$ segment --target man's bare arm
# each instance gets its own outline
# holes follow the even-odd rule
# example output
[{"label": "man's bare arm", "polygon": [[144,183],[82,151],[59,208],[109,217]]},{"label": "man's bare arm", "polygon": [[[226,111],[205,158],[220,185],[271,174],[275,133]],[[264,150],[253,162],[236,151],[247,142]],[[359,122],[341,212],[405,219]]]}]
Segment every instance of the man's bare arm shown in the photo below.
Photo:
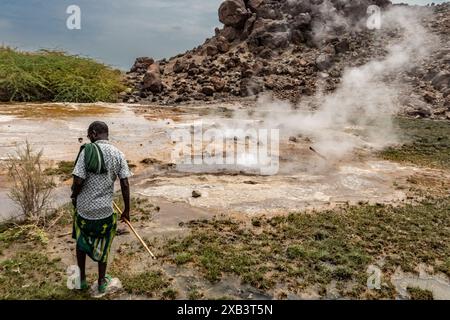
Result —
[{"label": "man's bare arm", "polygon": [[81,192],[84,184],[84,179],[74,175],[73,178],[72,191],[71,200],[72,198],[72,203],[76,209],[76,201],[78,196]]},{"label": "man's bare arm", "polygon": [[128,178],[124,178],[126,179],[120,179],[120,183],[122,195],[124,203],[124,210],[122,214],[122,220],[126,219],[130,221],[130,187],[129,183]]}]

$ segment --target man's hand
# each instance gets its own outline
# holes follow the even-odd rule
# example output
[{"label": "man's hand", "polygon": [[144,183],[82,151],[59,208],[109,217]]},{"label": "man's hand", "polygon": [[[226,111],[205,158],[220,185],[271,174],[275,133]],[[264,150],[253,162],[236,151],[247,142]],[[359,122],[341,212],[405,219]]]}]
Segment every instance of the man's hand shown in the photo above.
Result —
[{"label": "man's hand", "polygon": [[125,221],[126,220],[130,221],[130,217],[129,210],[124,210],[121,216],[121,219],[124,223]]}]

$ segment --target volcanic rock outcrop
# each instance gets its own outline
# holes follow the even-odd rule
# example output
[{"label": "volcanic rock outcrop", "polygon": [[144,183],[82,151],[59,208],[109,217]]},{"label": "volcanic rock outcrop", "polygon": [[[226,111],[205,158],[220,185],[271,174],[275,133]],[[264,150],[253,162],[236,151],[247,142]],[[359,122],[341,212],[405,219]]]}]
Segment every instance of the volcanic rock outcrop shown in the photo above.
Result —
[{"label": "volcanic rock outcrop", "polygon": [[[399,37],[397,30],[376,31],[367,29],[364,24],[368,6],[376,5],[385,10],[393,5],[387,0],[362,0],[356,1],[336,0],[227,0],[219,6],[218,15],[223,28],[216,28],[214,36],[206,40],[203,45],[171,58],[158,61],[148,58],[138,58],[127,76],[127,83],[132,89],[121,94],[121,99],[126,102],[151,102],[165,104],[187,103],[197,101],[227,100],[256,95],[262,92],[270,92],[278,98],[296,101],[305,96],[313,95],[317,90],[332,91],[338,87],[344,68],[354,66],[359,66],[373,59],[385,56],[387,44]],[[440,36],[444,45],[417,68],[410,72],[399,75],[414,88],[414,92],[406,92],[404,96],[405,112],[412,116],[450,118],[450,44],[450,3],[444,3],[436,6],[422,7],[417,10],[428,10],[433,13],[422,22],[429,31]]]}]

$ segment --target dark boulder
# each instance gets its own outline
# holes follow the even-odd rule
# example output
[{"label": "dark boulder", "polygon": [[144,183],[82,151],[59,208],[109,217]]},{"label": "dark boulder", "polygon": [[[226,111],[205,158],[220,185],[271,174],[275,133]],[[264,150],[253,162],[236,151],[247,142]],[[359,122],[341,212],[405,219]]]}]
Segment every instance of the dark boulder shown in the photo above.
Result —
[{"label": "dark boulder", "polygon": [[173,66],[173,72],[177,73],[181,73],[186,71],[188,66],[186,62],[184,60],[180,59],[178,59]]},{"label": "dark boulder", "polygon": [[348,40],[347,39],[343,39],[334,45],[336,53],[344,53],[350,50],[350,44]]},{"label": "dark boulder", "polygon": [[142,73],[146,71],[150,65],[154,64],[154,59],[149,57],[138,57],[140,58],[136,58],[135,62],[132,67],[130,71],[131,72],[137,72]]},{"label": "dark boulder", "polygon": [[219,10],[219,20],[226,26],[240,27],[244,25],[245,22],[249,15],[246,8],[245,4],[243,0],[226,0],[220,5]]},{"label": "dark boulder", "polygon": [[162,84],[160,70],[158,64],[154,64],[150,65],[145,74],[143,80],[142,89],[151,91],[153,93],[160,93],[162,90]]},{"label": "dark boulder", "polygon": [[209,45],[205,47],[207,48],[205,50],[207,55],[209,56],[213,56],[217,55],[219,51],[218,50],[217,46],[212,44]]},{"label": "dark boulder", "polygon": [[213,95],[215,91],[214,87],[213,86],[205,85],[207,86],[203,86],[201,90],[202,93],[207,96],[213,96]]},{"label": "dark boulder", "polygon": [[433,86],[438,90],[441,90],[450,87],[450,73],[446,71],[442,71],[435,75],[431,81]]},{"label": "dark boulder", "polygon": [[235,28],[231,26],[225,26],[223,30],[221,30],[220,35],[227,39],[230,42],[234,41],[239,35],[239,31]]},{"label": "dark boulder", "polygon": [[264,0],[249,0],[247,3],[248,8],[253,12],[257,12],[258,8],[264,3]]},{"label": "dark boulder", "polygon": [[230,49],[230,45],[226,38],[222,36],[219,36],[217,39],[216,43],[216,47],[219,52],[221,53],[225,53],[229,51]]},{"label": "dark boulder", "polygon": [[316,65],[319,70],[322,71],[329,69],[333,64],[334,57],[330,54],[322,53],[324,54],[320,54],[316,59]]}]

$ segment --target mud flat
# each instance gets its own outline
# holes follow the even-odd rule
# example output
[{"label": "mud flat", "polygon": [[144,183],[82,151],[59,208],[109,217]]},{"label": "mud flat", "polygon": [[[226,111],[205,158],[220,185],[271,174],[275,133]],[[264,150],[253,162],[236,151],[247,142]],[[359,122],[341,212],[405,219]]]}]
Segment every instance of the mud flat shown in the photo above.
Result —
[{"label": "mud flat", "polygon": [[[124,104],[14,104],[0,105],[0,116],[2,120],[0,131],[0,159],[6,159],[15,149],[27,139],[36,149],[43,149],[48,166],[54,166],[60,161],[73,161],[80,145],[79,138],[86,142],[86,129],[90,122],[100,118],[110,125],[111,141],[125,153],[135,173],[132,182],[134,193],[156,201],[160,200],[180,203],[216,214],[220,212],[252,214],[275,214],[304,209],[333,207],[338,204],[363,202],[376,203],[391,203],[404,201],[406,197],[405,191],[397,186],[405,182],[412,173],[427,173],[425,169],[378,159],[372,155],[370,149],[359,148],[356,155],[322,158],[308,148],[315,143],[307,138],[293,139],[280,128],[279,159],[277,171],[272,175],[262,175],[249,166],[225,169],[201,163],[192,167],[191,171],[179,164],[174,163],[172,133],[178,129],[201,130],[200,134],[209,128],[221,129],[259,127],[262,120],[250,118],[255,106],[248,103],[200,104],[172,107],[128,105]],[[13,216],[16,209],[6,196],[8,183],[3,174],[0,197],[3,209],[2,219]],[[56,204],[61,205],[69,194],[67,181],[60,184],[54,196]],[[192,197],[192,191],[199,192],[199,197]],[[204,157],[204,150],[200,150],[200,157]],[[199,121],[203,127],[196,129]],[[240,115],[245,115],[244,119],[240,120]]]}]

